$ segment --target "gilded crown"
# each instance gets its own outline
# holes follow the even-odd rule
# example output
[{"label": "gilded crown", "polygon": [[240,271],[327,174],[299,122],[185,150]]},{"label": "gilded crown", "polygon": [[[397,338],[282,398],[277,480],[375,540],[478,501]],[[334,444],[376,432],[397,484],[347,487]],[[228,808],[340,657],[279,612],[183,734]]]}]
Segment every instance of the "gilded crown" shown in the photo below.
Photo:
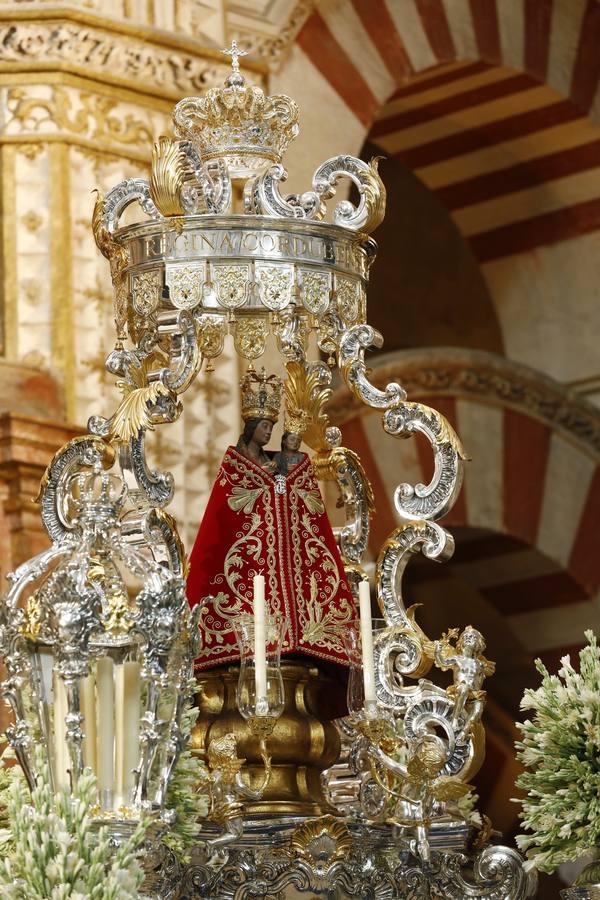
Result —
[{"label": "gilded crown", "polygon": [[304,410],[295,408],[293,409],[287,408],[284,417],[284,431],[302,436],[310,425],[311,421],[310,414]]},{"label": "gilded crown", "polygon": [[268,419],[275,423],[278,419],[282,393],[282,380],[274,374],[267,376],[264,367],[260,373],[249,371],[240,383],[241,389],[241,409],[242,417],[245,421],[251,418],[261,418]]},{"label": "gilded crown", "polygon": [[247,179],[253,175],[260,175],[275,163],[279,163],[288,145],[298,134],[298,108],[295,102],[285,95],[266,96],[260,87],[247,84],[239,69],[239,57],[245,55],[233,41],[232,48],[224,52],[232,57],[232,72],[222,88],[212,88],[202,97],[183,98],[175,107],[173,115],[176,136],[180,139],[192,141],[204,160],[224,159],[231,177]]}]

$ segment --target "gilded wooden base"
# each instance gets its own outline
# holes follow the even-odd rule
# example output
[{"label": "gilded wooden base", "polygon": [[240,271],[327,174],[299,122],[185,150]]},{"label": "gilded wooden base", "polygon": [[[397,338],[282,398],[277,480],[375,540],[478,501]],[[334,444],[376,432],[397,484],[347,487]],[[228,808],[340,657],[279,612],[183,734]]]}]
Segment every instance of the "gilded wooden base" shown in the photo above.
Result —
[{"label": "gilded wooden base", "polygon": [[[284,711],[267,743],[267,749],[272,758],[272,775],[261,801],[245,803],[246,815],[293,816],[317,816],[330,811],[321,786],[321,772],[335,762],[340,752],[339,734],[330,718],[331,698],[343,689],[343,674],[338,680],[326,674],[312,661],[300,659],[292,662],[283,661],[281,666],[285,692],[285,706]],[[211,740],[233,731],[238,742],[238,755],[247,760],[243,768],[245,778],[252,787],[259,785],[264,776],[258,741],[237,710],[236,692],[239,670],[238,666],[223,666],[198,674],[200,689],[197,700],[201,713],[193,734],[193,746],[206,751]]]}]

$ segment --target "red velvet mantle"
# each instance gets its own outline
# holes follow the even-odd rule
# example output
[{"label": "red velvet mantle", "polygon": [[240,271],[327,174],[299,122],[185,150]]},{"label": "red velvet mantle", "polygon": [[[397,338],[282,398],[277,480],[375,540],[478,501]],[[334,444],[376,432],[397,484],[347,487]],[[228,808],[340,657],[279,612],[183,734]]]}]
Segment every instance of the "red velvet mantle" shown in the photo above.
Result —
[{"label": "red velvet mantle", "polygon": [[240,659],[231,622],[238,616],[252,613],[252,579],[255,574],[264,573],[267,606],[271,614],[281,614],[288,622],[284,636],[283,653],[303,653],[336,663],[347,663],[340,636],[343,630],[357,615],[355,605],[309,457],[305,458],[284,478],[270,474],[229,446],[217,476],[191,555],[187,591],[190,604],[202,603],[201,626],[204,644],[196,665],[202,668]]}]

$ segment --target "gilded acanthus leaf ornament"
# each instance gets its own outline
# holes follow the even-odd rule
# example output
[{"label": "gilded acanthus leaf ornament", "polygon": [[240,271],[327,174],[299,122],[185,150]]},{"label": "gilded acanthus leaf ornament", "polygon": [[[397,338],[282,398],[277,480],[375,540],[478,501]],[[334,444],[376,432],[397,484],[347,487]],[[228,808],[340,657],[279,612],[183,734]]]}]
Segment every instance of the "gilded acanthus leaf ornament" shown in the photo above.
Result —
[{"label": "gilded acanthus leaf ornament", "polygon": [[286,430],[301,434],[305,443],[315,451],[330,449],[326,434],[329,422],[325,409],[332,395],[331,387],[323,385],[323,371],[318,364],[312,367],[302,362],[293,361],[286,364],[287,378],[284,385],[286,409]]},{"label": "gilded acanthus leaf ornament", "polygon": [[144,431],[153,430],[154,424],[151,410],[162,396],[170,399],[172,395],[168,388],[161,382],[157,381],[143,387],[134,387],[128,382],[121,381],[117,385],[123,393],[123,399],[113,416],[110,423],[109,440],[121,443],[127,443]]},{"label": "gilded acanthus leaf ornament", "polygon": [[387,198],[385,186],[379,174],[379,162],[382,157],[376,156],[371,159],[368,165],[369,171],[363,171],[359,179],[363,190],[366,219],[361,229],[370,234],[383,222],[385,215]]},{"label": "gilded acanthus leaf ornament", "polygon": [[184,214],[185,210],[181,198],[181,193],[189,173],[189,167],[186,155],[181,144],[172,140],[162,134],[154,145],[152,155],[152,167],[150,183],[150,194],[157,208],[163,216],[179,216]]},{"label": "gilded acanthus leaf ornament", "polygon": [[97,247],[109,262],[114,292],[114,315],[118,340],[125,340],[128,314],[128,296],[126,270],[129,263],[129,250],[116,240],[104,224],[105,204],[105,198],[98,190],[92,217],[92,229]]}]

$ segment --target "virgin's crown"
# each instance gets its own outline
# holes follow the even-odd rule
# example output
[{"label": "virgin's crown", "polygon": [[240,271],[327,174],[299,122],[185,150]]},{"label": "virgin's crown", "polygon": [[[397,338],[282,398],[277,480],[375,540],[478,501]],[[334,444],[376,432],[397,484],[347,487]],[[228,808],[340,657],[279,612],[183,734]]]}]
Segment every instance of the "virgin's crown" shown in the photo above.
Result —
[{"label": "virgin's crown", "polygon": [[251,418],[263,418],[276,422],[279,416],[282,393],[282,380],[274,374],[267,376],[264,367],[260,373],[249,371],[241,382],[241,407],[242,417],[245,421]]},{"label": "virgin's crown", "polygon": [[238,58],[244,54],[233,41],[232,48],[226,52],[232,57],[232,70],[223,87],[210,89],[203,97],[190,97],[182,99],[175,107],[173,114],[176,136],[194,144],[203,160],[224,159],[231,177],[244,179],[264,173],[273,163],[279,163],[289,144],[298,134],[298,108],[295,102],[285,95],[266,96],[260,87],[247,84],[239,69]]}]

